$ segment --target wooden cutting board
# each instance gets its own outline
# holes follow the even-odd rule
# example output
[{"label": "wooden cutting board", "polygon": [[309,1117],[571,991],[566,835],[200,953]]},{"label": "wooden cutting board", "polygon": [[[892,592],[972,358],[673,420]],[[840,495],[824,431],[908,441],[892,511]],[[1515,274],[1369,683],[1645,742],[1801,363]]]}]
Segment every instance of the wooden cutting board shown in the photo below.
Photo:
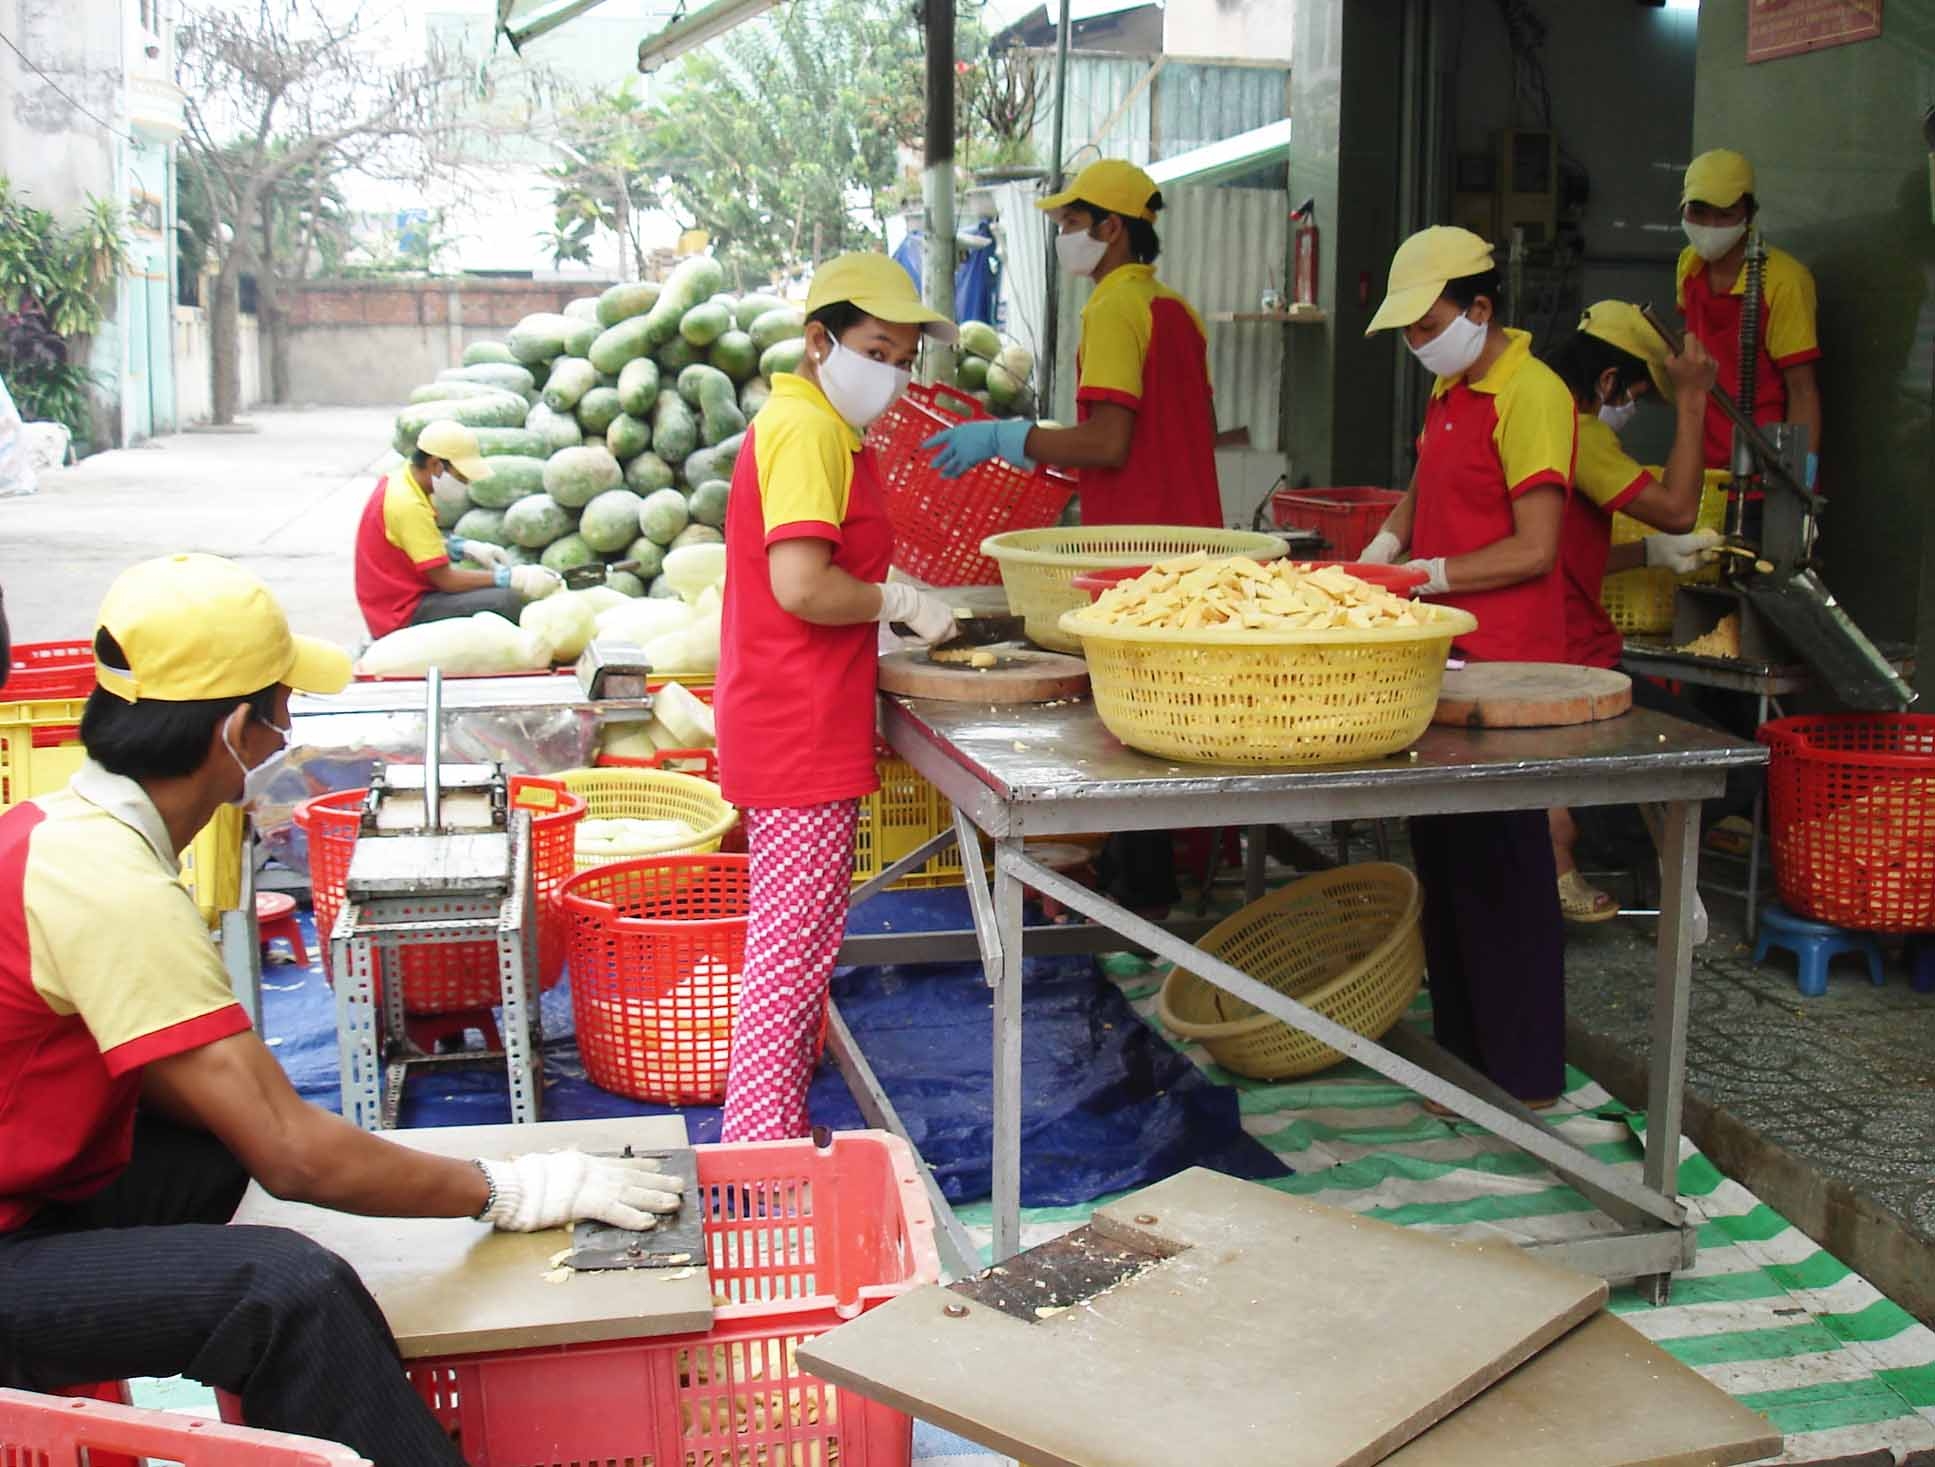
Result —
[{"label": "wooden cutting board", "polygon": [[1781,1453],[1784,1438],[1771,1424],[1611,1314],[1601,1313],[1385,1460],[1379,1467],[1714,1467],[1760,1460]]},{"label": "wooden cutting board", "polygon": [[[704,1331],[712,1322],[712,1292],[706,1267],[573,1274],[553,1281],[554,1259],[574,1246],[570,1227],[534,1233],[500,1233],[472,1220],[368,1218],[274,1198],[252,1183],[234,1219],[238,1223],[291,1228],[336,1253],[353,1267],[374,1296],[406,1359]],[[685,1125],[678,1116],[553,1122],[536,1125],[405,1129],[386,1133],[385,1140],[442,1156],[498,1159],[570,1146],[593,1152],[645,1151],[686,1145]]]},{"label": "wooden cutting board", "polygon": [[1192,1169],[1098,1210],[1088,1230],[1102,1250],[1112,1243],[1150,1256],[1128,1274],[1047,1248],[1009,1258],[993,1273],[951,1288],[920,1287],[798,1348],[799,1363],[815,1374],[957,1432],[1036,1467],[1147,1467],[1151,1463],[1269,1464],[1273,1467],[1368,1467],[1434,1424],[1600,1309],[1606,1284],[1539,1261],[1508,1245],[1459,1243],[1355,1215],[1202,1169]]},{"label": "wooden cutting board", "polygon": [[1631,678],[1615,670],[1565,664],[1485,662],[1445,672],[1433,723],[1478,728],[1520,728],[1574,725],[1615,718],[1631,709]]},{"label": "wooden cutting board", "polygon": [[912,697],[991,704],[1043,702],[1087,696],[1090,687],[1087,666],[1081,659],[1011,644],[975,649],[995,658],[993,667],[977,668],[967,664],[934,661],[925,650],[890,652],[879,659],[880,691]]}]

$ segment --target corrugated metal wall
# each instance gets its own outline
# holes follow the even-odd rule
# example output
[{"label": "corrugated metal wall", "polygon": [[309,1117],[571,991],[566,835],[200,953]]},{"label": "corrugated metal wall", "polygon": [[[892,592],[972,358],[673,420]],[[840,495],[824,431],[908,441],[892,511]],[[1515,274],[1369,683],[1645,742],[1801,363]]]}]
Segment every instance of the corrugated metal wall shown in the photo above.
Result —
[{"label": "corrugated metal wall", "polygon": [[1273,284],[1282,289],[1288,246],[1288,196],[1275,190],[1205,187],[1174,187],[1165,191],[1158,276],[1192,303],[1206,323],[1219,431],[1247,427],[1254,448],[1280,448],[1285,328],[1273,323],[1215,323],[1208,318],[1217,311],[1257,311],[1263,292]]},{"label": "corrugated metal wall", "polygon": [[[1093,139],[1102,155],[1127,158],[1143,166],[1280,120],[1288,115],[1288,70],[1283,68],[1168,62],[1113,123],[1110,116],[1150,70],[1157,58],[1074,54],[1069,58],[1069,91],[1064,133],[1065,159],[1078,166],[1095,155],[1074,156]],[[1048,83],[1035,135],[1037,156],[1046,161],[1052,151],[1052,82]],[[1053,53],[1035,53],[1038,63],[1052,73]],[[1107,135],[1096,136],[1106,122]]]},{"label": "corrugated metal wall", "polygon": [[[1205,321],[1219,432],[1248,427],[1252,446],[1273,451],[1282,447],[1282,406],[1285,327],[1269,323],[1216,323],[1209,318],[1217,311],[1257,311],[1265,289],[1284,285],[1288,246],[1288,200],[1277,190],[1179,186],[1164,191],[1158,278],[1188,299]],[[1074,422],[1075,351],[1080,329],[1080,309],[1091,290],[1084,281],[1072,289],[1063,277],[1054,418]]]},{"label": "corrugated metal wall", "polygon": [[1276,122],[1288,116],[1288,71],[1272,67],[1239,67],[1171,62],[1160,72],[1150,87],[1154,94],[1155,128],[1152,146],[1153,156],[1159,161]]},{"label": "corrugated metal wall", "polygon": [[[1154,62],[1148,58],[1070,55],[1068,73],[1068,95],[1064,128],[1065,152],[1071,157],[1095,136]],[[1126,158],[1145,167],[1151,160],[1153,88],[1145,87],[1097,142],[1101,155]],[[1052,81],[1053,53],[1037,56],[1038,62],[1048,68],[1049,77],[1035,133],[1036,155],[1045,161],[1053,152]],[[1078,162],[1091,161],[1096,154],[1085,154]]]}]

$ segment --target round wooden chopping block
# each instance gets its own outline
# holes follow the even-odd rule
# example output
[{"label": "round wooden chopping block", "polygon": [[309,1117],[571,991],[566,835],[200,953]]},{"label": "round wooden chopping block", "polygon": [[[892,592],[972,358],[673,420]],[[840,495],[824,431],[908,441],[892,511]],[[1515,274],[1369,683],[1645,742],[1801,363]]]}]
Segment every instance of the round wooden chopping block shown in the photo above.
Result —
[{"label": "round wooden chopping block", "polygon": [[1614,718],[1628,711],[1632,704],[1631,678],[1615,670],[1565,664],[1480,662],[1445,673],[1433,723],[1468,727],[1521,728],[1575,725]]},{"label": "round wooden chopping block", "polygon": [[1086,663],[1079,658],[1005,644],[980,650],[996,659],[993,666],[979,668],[963,663],[933,662],[925,651],[897,651],[879,657],[879,690],[911,697],[992,704],[1042,702],[1087,696],[1090,688]]}]

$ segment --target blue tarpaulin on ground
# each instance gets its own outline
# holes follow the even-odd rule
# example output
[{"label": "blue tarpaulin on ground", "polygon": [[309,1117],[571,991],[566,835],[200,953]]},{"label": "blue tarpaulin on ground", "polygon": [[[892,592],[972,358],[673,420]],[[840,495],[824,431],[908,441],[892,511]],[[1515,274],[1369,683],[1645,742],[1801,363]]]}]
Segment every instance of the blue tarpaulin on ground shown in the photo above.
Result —
[{"label": "blue tarpaulin on ground", "polygon": [[[1022,1201],[1029,1206],[1071,1205],[1149,1183],[1196,1163],[1250,1179],[1285,1174],[1275,1154],[1241,1132],[1236,1091],[1212,1084],[1143,1022],[1090,958],[1030,958],[1024,984]],[[990,1191],[992,995],[977,964],[847,969],[835,977],[834,995],[875,1072],[950,1200],[960,1203],[986,1198]],[[340,1100],[333,1000],[319,969],[278,966],[264,970],[264,1032],[301,1095],[335,1110]],[[579,1064],[567,982],[544,997],[546,1120],[668,1113],[669,1108],[633,1101],[591,1086]],[[406,1126],[490,1124],[509,1120],[502,1071],[483,1068],[413,1078],[401,1112]],[[964,892],[888,893],[855,912],[855,932],[935,930],[969,926]],[[841,1076],[827,1060],[815,1078],[809,1105],[814,1122],[842,1130],[866,1125]],[[690,1106],[682,1111],[694,1142],[717,1140],[719,1109]]]}]

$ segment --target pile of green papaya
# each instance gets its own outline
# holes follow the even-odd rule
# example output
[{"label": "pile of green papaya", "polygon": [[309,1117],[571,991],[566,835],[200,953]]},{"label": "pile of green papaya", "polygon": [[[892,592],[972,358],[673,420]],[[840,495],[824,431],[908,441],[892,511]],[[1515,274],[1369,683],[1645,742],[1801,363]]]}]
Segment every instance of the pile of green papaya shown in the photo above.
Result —
[{"label": "pile of green papaya", "polygon": [[609,570],[606,583],[630,595],[671,595],[658,573],[666,552],[682,545],[721,540],[732,476],[746,427],[770,394],[772,376],[795,369],[803,353],[804,314],[770,294],[728,294],[720,264],[705,255],[681,261],[664,282],[623,283],[568,304],[563,312],[528,315],[499,340],[473,341],[459,364],[416,390],[396,419],[394,447],[406,455],[428,422],[450,417],[472,426],[495,472],[467,488],[445,483],[435,494],[440,525],[456,535],[505,546],[517,563],[540,563],[558,570],[593,563],[637,562],[637,572]]}]

